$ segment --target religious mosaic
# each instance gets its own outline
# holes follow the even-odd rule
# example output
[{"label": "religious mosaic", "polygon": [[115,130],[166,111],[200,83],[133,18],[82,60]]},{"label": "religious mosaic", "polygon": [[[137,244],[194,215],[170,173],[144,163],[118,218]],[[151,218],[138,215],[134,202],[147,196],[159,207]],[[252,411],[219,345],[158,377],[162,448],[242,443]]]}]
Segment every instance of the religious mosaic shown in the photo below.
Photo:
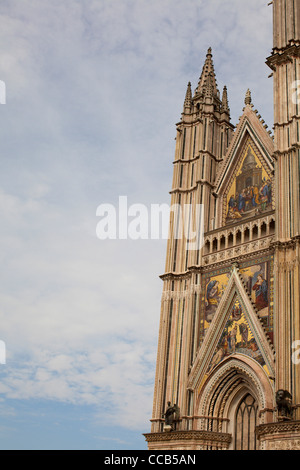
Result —
[{"label": "religious mosaic", "polygon": [[[273,271],[273,257],[262,257],[254,261],[249,261],[240,265],[240,272],[243,278],[246,289],[254,304],[257,312],[263,323],[269,337],[273,342],[273,278],[271,274]],[[227,286],[231,271],[223,269],[206,274],[203,278],[202,290],[204,294],[202,297],[202,328],[200,334],[200,338],[204,336],[212,321],[219,305],[222,296]]]},{"label": "religious mosaic", "polygon": [[232,354],[237,353],[244,354],[256,360],[260,365],[264,366],[265,362],[257,344],[256,340],[253,335],[247,319],[242,307],[238,299],[236,299],[232,308],[225,327],[217,345],[216,352],[213,357],[207,372],[208,373],[218,364],[224,359]]},{"label": "religious mosaic", "polygon": [[227,224],[237,220],[254,216],[266,211],[272,209],[272,183],[270,178],[251,147],[249,146],[239,168],[236,176],[227,194],[226,207],[226,214],[225,223]]},{"label": "religious mosaic", "polygon": [[260,317],[267,317],[269,313],[269,287],[267,278],[268,276],[268,268],[266,263],[262,263],[242,269],[240,271],[244,279],[248,292],[250,292],[257,311]]},{"label": "religious mosaic", "polygon": [[205,292],[206,293],[205,298],[205,321],[209,324],[212,320],[217,309],[221,298],[224,292],[228,282],[229,278],[229,273],[223,274],[211,277],[207,282]]}]

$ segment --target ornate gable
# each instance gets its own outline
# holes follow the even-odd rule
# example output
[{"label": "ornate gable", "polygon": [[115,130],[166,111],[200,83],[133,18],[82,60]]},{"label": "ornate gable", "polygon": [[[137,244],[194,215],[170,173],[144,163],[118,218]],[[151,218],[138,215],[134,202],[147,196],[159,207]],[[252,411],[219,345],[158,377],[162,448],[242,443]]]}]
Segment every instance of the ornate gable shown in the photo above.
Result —
[{"label": "ornate gable", "polygon": [[266,129],[264,122],[253,109],[253,105],[248,104],[244,109],[226,156],[220,167],[215,180],[215,193],[219,201],[219,206],[217,226],[222,226],[241,221],[251,217],[258,217],[263,213],[274,209],[274,190],[273,183],[274,165],[272,157],[273,151],[273,141]]},{"label": "ornate gable", "polygon": [[248,356],[257,361],[265,371],[267,375],[274,376],[274,351],[272,343],[265,327],[263,319],[259,314],[254,303],[248,293],[242,274],[236,266],[234,266],[229,277],[228,282],[218,304],[197,354],[189,376],[189,387],[192,389],[198,389],[203,381],[221,361],[236,354]]}]

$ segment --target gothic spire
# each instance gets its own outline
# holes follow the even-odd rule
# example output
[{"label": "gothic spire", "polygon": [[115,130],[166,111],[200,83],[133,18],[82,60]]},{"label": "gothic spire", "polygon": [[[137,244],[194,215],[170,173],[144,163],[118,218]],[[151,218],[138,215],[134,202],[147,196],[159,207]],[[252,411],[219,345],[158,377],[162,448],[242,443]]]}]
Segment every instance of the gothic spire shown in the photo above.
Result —
[{"label": "gothic spire", "polygon": [[219,96],[219,91],[218,91],[213,62],[212,57],[212,51],[211,47],[209,47],[206,55],[206,59],[203,67],[201,75],[199,79],[198,85],[195,91],[195,95]]}]

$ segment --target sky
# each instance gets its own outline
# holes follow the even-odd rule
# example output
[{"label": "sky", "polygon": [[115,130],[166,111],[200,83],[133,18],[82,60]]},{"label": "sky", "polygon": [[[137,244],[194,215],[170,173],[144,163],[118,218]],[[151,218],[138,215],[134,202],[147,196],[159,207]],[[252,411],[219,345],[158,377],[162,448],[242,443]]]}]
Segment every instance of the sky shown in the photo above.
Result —
[{"label": "sky", "polygon": [[188,81],[196,88],[208,48],[211,47],[219,91],[227,86],[232,123],[236,125],[241,114],[247,89],[251,90],[253,103],[271,129],[273,125],[272,80],[265,61],[272,51],[272,9],[266,0],[115,0],[0,0],[0,79],[6,85],[6,102],[0,105],[0,322],[0,340],[5,344],[6,364],[0,364],[0,450],[37,449],[147,450],[143,433],[150,432],[162,285],[160,275],[164,273],[166,240],[120,238],[100,240],[96,230],[99,222],[98,207],[108,203],[120,214],[119,197],[126,197],[129,205],[140,204],[149,209],[152,204],[169,204],[175,146],[176,124],[180,119]]}]

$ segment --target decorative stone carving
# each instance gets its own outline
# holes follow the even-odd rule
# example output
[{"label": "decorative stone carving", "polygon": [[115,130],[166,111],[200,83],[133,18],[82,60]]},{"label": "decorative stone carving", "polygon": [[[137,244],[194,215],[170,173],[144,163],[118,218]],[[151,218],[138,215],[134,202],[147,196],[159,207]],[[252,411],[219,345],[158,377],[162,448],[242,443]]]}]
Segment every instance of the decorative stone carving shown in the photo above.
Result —
[{"label": "decorative stone carving", "polygon": [[180,416],[180,410],[176,403],[173,406],[169,400],[168,405],[168,406],[164,414],[165,421],[164,430],[165,431],[172,431],[176,428],[174,428],[174,423],[179,420]]},{"label": "decorative stone carving", "polygon": [[276,396],[276,400],[278,416],[278,420],[290,420],[292,417],[292,397],[290,393],[287,391],[281,389],[277,391]]},{"label": "decorative stone carving", "polygon": [[178,449],[178,443],[180,442],[183,449],[185,441],[188,445],[188,449],[193,448],[199,450],[204,450],[208,448],[223,449],[227,449],[232,439],[232,434],[204,431],[195,431],[176,431],[168,433],[152,433],[144,434],[146,440],[150,448],[154,450],[161,447],[165,443],[171,450],[172,441],[177,444],[176,449]]},{"label": "decorative stone carving", "polygon": [[275,423],[264,424],[257,426],[256,430],[256,434],[260,442],[260,450],[300,450],[300,421],[292,421],[288,420]]}]

